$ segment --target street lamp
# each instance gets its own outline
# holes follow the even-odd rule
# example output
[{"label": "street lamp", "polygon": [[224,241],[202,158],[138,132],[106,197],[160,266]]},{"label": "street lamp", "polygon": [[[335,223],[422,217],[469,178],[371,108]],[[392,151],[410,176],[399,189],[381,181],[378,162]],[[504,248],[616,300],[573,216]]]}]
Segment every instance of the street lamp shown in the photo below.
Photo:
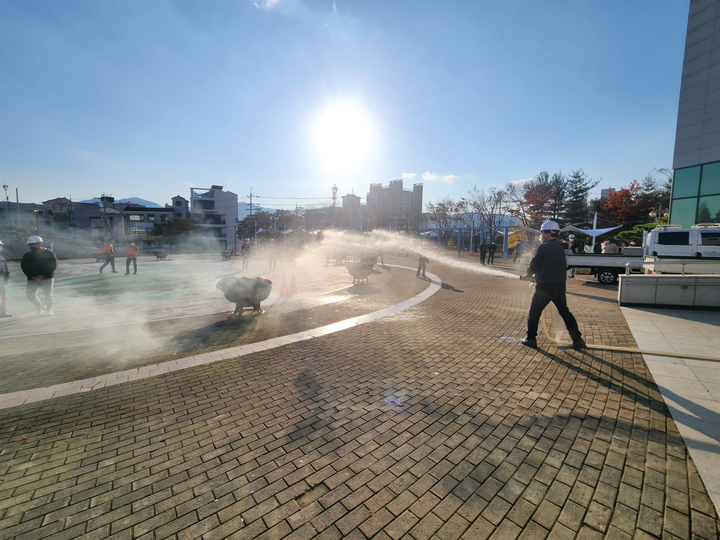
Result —
[{"label": "street lamp", "polygon": [[40,233],[39,228],[39,217],[41,212],[42,211],[38,209],[34,209],[33,212],[35,213],[36,221],[36,230],[38,237]]},{"label": "street lamp", "polygon": [[[661,209],[656,209],[658,210],[653,210],[647,215],[654,220],[657,218],[659,218],[661,214],[660,215]],[[667,218],[670,215],[666,212],[662,214],[662,218],[663,217]]]}]

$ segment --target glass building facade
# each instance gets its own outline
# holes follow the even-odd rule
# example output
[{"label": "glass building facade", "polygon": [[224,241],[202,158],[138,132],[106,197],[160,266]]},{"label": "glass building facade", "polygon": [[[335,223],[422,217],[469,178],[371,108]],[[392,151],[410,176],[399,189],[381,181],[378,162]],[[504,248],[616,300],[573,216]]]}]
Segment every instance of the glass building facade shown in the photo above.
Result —
[{"label": "glass building facade", "polygon": [[720,223],[720,161],[676,170],[674,174],[674,178],[670,214],[670,222],[685,227],[689,227],[698,223]]},{"label": "glass building facade", "polygon": [[720,223],[720,0],[690,0],[688,23],[679,100],[678,116],[673,165],[674,173],[669,222],[686,227],[699,223]]}]

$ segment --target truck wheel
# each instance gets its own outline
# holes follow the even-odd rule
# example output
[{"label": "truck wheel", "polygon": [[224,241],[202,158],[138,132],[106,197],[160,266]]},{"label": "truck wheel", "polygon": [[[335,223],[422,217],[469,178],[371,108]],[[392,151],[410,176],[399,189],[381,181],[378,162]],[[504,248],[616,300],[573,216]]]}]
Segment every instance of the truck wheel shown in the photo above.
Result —
[{"label": "truck wheel", "polygon": [[613,284],[617,282],[617,275],[614,271],[610,270],[601,270],[597,275],[597,279],[600,283],[605,284]]}]

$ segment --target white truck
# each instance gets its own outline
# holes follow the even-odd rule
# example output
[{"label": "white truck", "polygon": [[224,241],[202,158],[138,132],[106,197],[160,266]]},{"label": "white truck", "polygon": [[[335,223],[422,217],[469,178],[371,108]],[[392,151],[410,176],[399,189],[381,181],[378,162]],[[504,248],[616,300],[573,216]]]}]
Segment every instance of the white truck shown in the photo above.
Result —
[{"label": "white truck", "polygon": [[631,273],[653,272],[658,273],[687,273],[720,274],[720,223],[701,223],[688,228],[683,228],[678,225],[663,225],[646,233],[643,242],[643,247],[626,247],[623,254],[568,254],[568,268],[575,268],[575,274],[594,275],[600,283],[609,284],[615,283],[619,274],[625,274],[627,263],[636,263],[629,268]]},{"label": "white truck", "polygon": [[[607,284],[612,284],[616,282],[619,274],[625,274],[627,263],[643,263],[642,248],[638,247],[626,247],[623,254],[595,254],[591,253],[567,254],[567,260],[568,268],[575,268],[575,275],[593,275],[600,283]],[[643,268],[633,268],[632,273],[641,273]]]},{"label": "white truck", "polygon": [[644,268],[649,271],[659,273],[694,273],[711,274],[720,273],[720,223],[700,223],[688,228],[683,228],[678,225],[666,225],[647,232],[643,242]]}]

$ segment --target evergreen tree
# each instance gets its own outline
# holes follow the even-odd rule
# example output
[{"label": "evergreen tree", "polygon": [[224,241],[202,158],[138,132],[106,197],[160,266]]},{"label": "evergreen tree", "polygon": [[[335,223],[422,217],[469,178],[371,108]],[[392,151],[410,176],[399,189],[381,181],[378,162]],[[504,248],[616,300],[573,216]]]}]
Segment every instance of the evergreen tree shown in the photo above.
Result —
[{"label": "evergreen tree", "polygon": [[566,181],[564,175],[559,172],[555,174],[551,177],[547,171],[543,171],[534,178],[523,186],[523,195],[526,201],[529,218],[532,224],[537,225],[549,219],[556,220],[562,215],[566,196]]},{"label": "evergreen tree", "polygon": [[567,177],[566,186],[566,198],[564,207],[564,211],[561,218],[565,224],[577,224],[589,221],[592,221],[590,207],[588,201],[588,194],[590,190],[597,186],[599,182],[594,182],[589,179],[582,169],[574,171]]}]

